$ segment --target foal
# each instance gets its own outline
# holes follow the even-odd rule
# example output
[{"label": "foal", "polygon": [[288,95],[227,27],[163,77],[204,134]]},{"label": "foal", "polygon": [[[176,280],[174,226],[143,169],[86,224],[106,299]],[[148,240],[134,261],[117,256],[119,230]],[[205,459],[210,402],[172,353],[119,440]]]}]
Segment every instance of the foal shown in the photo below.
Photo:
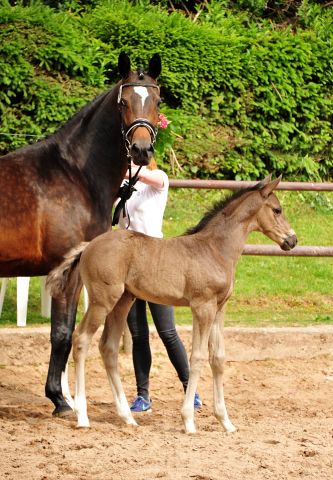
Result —
[{"label": "foal", "polygon": [[130,411],[119,376],[118,367],[119,344],[129,310],[136,296],[151,302],[177,306],[190,306],[193,314],[193,332],[189,382],[181,412],[187,434],[195,433],[194,418],[194,397],[198,381],[204,366],[208,346],[210,364],[213,373],[214,397],[214,414],[227,432],[236,430],[228,418],[224,400],[222,379],[225,355],[223,333],[225,306],[234,286],[235,267],[251,231],[260,231],[279,244],[284,251],[296,247],[297,237],[286,219],[276,195],[272,193],[279,183],[281,178],[272,181],[270,175],[255,186],[238,192],[222,204],[216,206],[203,217],[197,226],[187,231],[185,235],[169,239],[154,238],[128,230],[118,230],[102,234],[89,243],[83,243],[69,252],[65,261],[48,275],[48,284],[52,295],[57,295],[65,289],[72,270],[80,261],[80,272],[89,296],[89,307],[82,321],[73,334],[73,353],[75,365],[75,409],[78,419],[78,427],[89,427],[84,380],[84,364],[93,335],[106,317],[106,321],[99,346],[114,397],[119,416],[127,424],[136,424]]}]

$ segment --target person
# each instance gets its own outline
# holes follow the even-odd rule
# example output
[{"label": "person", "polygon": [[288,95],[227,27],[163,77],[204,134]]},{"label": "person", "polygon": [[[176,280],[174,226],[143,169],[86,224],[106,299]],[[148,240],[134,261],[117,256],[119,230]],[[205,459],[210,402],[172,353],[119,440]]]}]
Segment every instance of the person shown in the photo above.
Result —
[{"label": "person", "polygon": [[[118,228],[123,229],[128,228],[154,237],[163,238],[162,223],[167,200],[169,184],[168,175],[158,168],[153,157],[148,167],[141,167],[138,180],[135,186],[135,190],[127,201],[125,212],[120,214]],[[137,395],[130,408],[132,412],[151,412],[151,400],[149,396],[149,377],[152,361],[149,339],[149,330],[147,316],[146,301],[137,298],[132,306],[127,319],[133,342],[133,361],[137,387]],[[185,348],[175,328],[174,310],[172,306],[156,304],[148,301],[148,305],[158,333],[165,346],[170,359],[186,392],[189,376],[189,364]],[[200,408],[202,404],[198,394],[195,393],[194,408]],[[131,163],[131,170],[132,177],[137,173],[139,167]],[[129,179],[129,171],[126,172],[125,180]]]}]

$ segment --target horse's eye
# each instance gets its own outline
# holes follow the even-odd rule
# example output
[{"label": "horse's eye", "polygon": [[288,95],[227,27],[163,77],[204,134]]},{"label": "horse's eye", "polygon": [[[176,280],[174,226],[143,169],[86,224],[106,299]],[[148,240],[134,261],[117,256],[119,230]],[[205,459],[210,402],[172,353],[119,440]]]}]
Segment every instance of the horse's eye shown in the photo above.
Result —
[{"label": "horse's eye", "polygon": [[121,105],[125,107],[126,105],[126,103],[124,99],[121,99]]},{"label": "horse's eye", "polygon": [[161,100],[157,100],[157,107],[160,108],[162,101]]},{"label": "horse's eye", "polygon": [[280,208],[275,208],[277,209],[273,209],[273,211],[276,215],[280,215],[282,213],[282,209]]}]

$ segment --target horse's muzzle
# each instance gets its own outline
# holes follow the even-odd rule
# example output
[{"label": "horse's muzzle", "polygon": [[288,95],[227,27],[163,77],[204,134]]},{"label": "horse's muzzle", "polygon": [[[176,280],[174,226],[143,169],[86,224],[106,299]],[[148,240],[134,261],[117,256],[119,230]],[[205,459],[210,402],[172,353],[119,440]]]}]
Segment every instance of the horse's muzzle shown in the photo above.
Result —
[{"label": "horse's muzzle", "polygon": [[138,143],[133,143],[130,147],[129,151],[133,159],[134,164],[139,165],[148,165],[154,153],[154,148],[152,143],[148,143],[143,145],[141,145]]},{"label": "horse's muzzle", "polygon": [[281,249],[285,251],[288,251],[292,249],[297,245],[298,241],[298,239],[296,235],[292,235],[286,238],[281,246]]}]

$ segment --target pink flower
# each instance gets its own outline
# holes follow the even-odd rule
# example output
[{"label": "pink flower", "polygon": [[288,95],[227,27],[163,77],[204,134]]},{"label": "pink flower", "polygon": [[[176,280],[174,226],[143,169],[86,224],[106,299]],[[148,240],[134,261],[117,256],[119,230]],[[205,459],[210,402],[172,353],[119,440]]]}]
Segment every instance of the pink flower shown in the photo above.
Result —
[{"label": "pink flower", "polygon": [[166,116],[162,113],[160,113],[159,117],[158,126],[164,129],[166,129],[168,125],[168,120]]}]

